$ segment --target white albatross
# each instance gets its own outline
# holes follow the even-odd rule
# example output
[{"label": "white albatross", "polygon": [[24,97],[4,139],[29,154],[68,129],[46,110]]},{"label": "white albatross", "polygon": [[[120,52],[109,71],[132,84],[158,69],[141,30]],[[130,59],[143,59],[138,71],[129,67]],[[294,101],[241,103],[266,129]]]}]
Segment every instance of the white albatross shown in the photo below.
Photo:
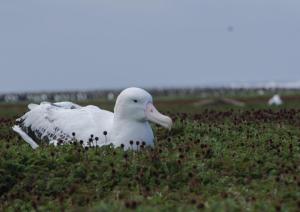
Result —
[{"label": "white albatross", "polygon": [[283,104],[283,102],[281,98],[278,94],[275,94],[268,102],[269,105],[274,105],[278,106]]},{"label": "white albatross", "polygon": [[149,121],[156,123],[170,130],[172,125],[172,121],[169,117],[159,113],[153,104],[152,96],[147,92],[140,88],[127,88],[121,92],[117,98],[113,113],[99,108],[95,106],[88,106],[82,107],[76,104],[69,102],[50,103],[44,102],[39,105],[35,104],[28,104],[30,111],[16,121],[17,124],[12,128],[16,132],[34,149],[38,147],[40,142],[48,142],[55,145],[59,143],[69,143],[75,140],[80,142],[85,146],[100,146],[112,144],[116,147],[124,145],[124,149],[138,149],[137,140],[139,145],[143,144],[149,146],[154,146],[154,136]]}]

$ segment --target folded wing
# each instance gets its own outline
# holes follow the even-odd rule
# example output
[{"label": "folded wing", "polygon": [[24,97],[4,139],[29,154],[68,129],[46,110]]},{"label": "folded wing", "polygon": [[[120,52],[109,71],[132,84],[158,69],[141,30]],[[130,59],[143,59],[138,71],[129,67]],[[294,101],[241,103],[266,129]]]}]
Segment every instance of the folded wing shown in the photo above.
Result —
[{"label": "folded wing", "polygon": [[[106,138],[103,134],[103,131],[110,131],[113,119],[113,113],[101,109],[95,106],[90,106],[82,107],[73,103],[68,102],[54,103],[45,103],[45,102],[38,105],[29,105],[31,110],[22,117],[17,120],[17,125],[13,129],[22,136],[22,138],[26,141],[24,133],[28,136],[37,143],[46,142],[57,144],[59,142],[67,143],[75,140],[79,141],[82,140],[86,146],[90,141],[91,135],[93,135],[93,140],[92,145],[101,145],[105,144]],[[24,132],[20,132],[21,129]],[[96,142],[96,137],[98,138]]]}]

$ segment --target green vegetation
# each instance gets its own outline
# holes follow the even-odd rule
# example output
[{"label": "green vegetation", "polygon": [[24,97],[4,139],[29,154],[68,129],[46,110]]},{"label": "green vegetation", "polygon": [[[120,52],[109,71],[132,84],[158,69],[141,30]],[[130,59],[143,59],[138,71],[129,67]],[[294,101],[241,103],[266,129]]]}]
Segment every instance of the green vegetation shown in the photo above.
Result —
[{"label": "green vegetation", "polygon": [[[79,144],[74,144],[56,147],[46,145],[34,150],[9,129],[14,124],[14,117],[20,116],[26,109],[25,105],[0,105],[0,211],[121,211],[125,210],[152,211],[266,211],[300,211],[300,97],[286,97],[287,104],[281,107],[267,107],[265,103],[267,98],[241,98],[248,105],[242,108],[217,104],[200,107],[195,105],[196,99],[162,100],[157,102],[158,108],[172,116],[175,123],[171,133],[154,125],[154,129],[157,140],[155,149],[142,149],[138,152],[124,151],[120,148],[115,149],[111,147],[83,149]],[[109,103],[105,107],[111,109],[113,104]],[[102,106],[102,103],[93,102]]]}]

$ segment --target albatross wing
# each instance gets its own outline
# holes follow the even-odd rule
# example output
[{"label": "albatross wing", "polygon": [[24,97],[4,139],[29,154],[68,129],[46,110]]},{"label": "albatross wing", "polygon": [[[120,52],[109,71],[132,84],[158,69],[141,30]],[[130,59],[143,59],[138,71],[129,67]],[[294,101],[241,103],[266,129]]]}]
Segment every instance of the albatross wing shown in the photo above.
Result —
[{"label": "albatross wing", "polygon": [[[74,139],[83,141],[86,146],[91,136],[98,137],[98,141],[92,141],[98,145],[102,145],[106,143],[107,138],[103,135],[103,131],[107,131],[109,132],[112,126],[113,118],[113,113],[101,109],[95,106],[90,106],[82,107],[73,103],[66,102],[50,104],[45,102],[38,105],[30,105],[31,110],[22,117],[17,120],[17,125],[12,128],[28,143],[34,148],[36,148],[38,142],[45,141],[56,144],[60,140],[64,142],[70,142]],[[73,131],[76,136],[73,136]]]}]

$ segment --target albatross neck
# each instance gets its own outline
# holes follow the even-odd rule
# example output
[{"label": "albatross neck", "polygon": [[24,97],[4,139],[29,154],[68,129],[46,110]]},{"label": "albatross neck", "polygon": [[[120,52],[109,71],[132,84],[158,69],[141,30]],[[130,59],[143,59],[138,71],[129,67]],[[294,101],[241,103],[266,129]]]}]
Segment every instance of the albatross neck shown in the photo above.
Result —
[{"label": "albatross neck", "polygon": [[[126,149],[131,148],[135,149],[136,147],[135,141],[139,141],[141,144],[143,141],[148,145],[153,146],[153,139],[154,139],[152,130],[150,125],[148,121],[139,121],[122,118],[118,116],[114,117],[113,125],[112,130],[113,128],[113,141],[116,146],[120,146],[123,143]],[[130,141],[134,141],[134,145],[130,145]]]}]

